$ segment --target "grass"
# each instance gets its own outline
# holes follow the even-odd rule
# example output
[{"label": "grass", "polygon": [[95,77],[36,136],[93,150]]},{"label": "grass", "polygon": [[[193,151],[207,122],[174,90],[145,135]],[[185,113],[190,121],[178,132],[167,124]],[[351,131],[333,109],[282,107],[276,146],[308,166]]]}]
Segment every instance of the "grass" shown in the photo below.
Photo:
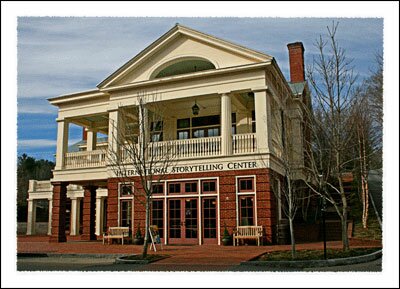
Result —
[{"label": "grass", "polygon": [[[369,254],[377,251],[382,248],[355,248],[348,251],[344,251],[340,249],[327,249],[327,259],[345,258],[359,256]],[[257,261],[288,261],[292,260],[291,251],[273,251],[275,252],[270,252],[262,255],[255,260]],[[300,250],[296,252],[296,260],[300,261],[301,260],[324,260],[324,254],[323,250]]]},{"label": "grass", "polygon": [[368,219],[368,226],[365,230],[362,226],[362,223],[360,219],[355,219],[354,222],[354,226],[353,237],[355,238],[371,240],[382,240],[382,231],[380,227],[379,223],[375,216],[371,215]]}]

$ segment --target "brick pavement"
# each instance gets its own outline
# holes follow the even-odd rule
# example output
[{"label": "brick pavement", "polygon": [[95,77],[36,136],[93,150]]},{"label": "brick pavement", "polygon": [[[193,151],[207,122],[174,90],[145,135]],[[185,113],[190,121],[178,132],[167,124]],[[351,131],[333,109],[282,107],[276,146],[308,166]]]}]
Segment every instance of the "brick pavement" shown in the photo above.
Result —
[{"label": "brick pavement", "polygon": [[[290,245],[246,246],[232,247],[234,246],[220,246],[216,245],[190,246],[168,245],[170,246],[163,246],[163,250],[157,252],[171,256],[148,266],[161,266],[171,264],[183,266],[196,264],[199,265],[222,266],[238,265],[242,261],[249,260],[263,253],[279,250],[290,250]],[[101,241],[76,241],[70,240],[64,243],[49,243],[49,236],[17,236],[17,253],[49,253],[72,254],[133,254],[141,252],[143,246],[114,244],[110,245],[103,245]],[[379,241],[350,239],[350,245],[352,248],[361,247],[378,247],[383,244]],[[323,249],[323,242],[316,243],[296,244],[297,250],[306,249]],[[328,248],[342,248],[341,241],[330,241],[326,243]],[[153,250],[148,253],[154,254]]]}]

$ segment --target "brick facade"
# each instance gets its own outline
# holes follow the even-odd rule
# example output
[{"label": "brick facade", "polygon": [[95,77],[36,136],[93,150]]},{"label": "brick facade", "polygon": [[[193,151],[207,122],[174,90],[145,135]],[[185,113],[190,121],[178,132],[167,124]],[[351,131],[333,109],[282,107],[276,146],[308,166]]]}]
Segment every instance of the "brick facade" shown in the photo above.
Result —
[{"label": "brick facade", "polygon": [[66,199],[67,187],[68,183],[59,182],[55,183],[52,183],[53,187],[53,196],[52,219],[52,224],[51,235],[49,239],[50,242],[66,242],[66,236],[65,232],[66,224],[65,220],[66,214]]},{"label": "brick facade", "polygon": [[83,233],[81,236],[81,240],[96,240],[95,229],[95,217],[96,187],[90,186],[86,186],[88,187],[84,187],[83,210]]},{"label": "brick facade", "polygon": [[[237,224],[236,199],[237,181],[236,176],[255,176],[256,204],[257,210],[256,214],[257,218],[257,225],[262,225],[264,229],[264,243],[275,243],[276,211],[276,200],[270,186],[270,179],[271,171],[268,169],[250,169],[248,170],[235,170],[220,172],[209,172],[176,174],[169,174],[167,180],[181,180],[205,178],[218,178],[219,182],[220,228],[220,236],[222,236],[225,224],[231,235]],[[138,176],[123,180],[120,178],[112,178],[108,179],[108,201],[107,214],[108,226],[118,226],[118,183],[123,182],[134,182],[135,192],[139,192],[142,188]],[[134,235],[139,224],[142,231],[142,235],[144,234],[145,220],[145,215],[144,196],[134,198],[133,205],[134,211],[132,231]],[[179,198],[179,194],[175,197]]]}]

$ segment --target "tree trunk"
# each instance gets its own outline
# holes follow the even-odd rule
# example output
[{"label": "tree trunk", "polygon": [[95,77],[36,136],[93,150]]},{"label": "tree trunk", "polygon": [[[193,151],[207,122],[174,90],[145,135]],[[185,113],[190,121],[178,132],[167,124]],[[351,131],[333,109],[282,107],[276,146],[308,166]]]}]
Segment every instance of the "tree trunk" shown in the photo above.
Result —
[{"label": "tree trunk", "polygon": [[290,238],[291,236],[291,249],[292,259],[295,259],[296,257],[296,252],[294,230],[293,223],[293,219],[291,218],[289,218]]},{"label": "tree trunk", "polygon": [[343,210],[341,219],[342,231],[342,238],[343,250],[345,251],[349,250],[349,241],[347,233],[347,201],[345,196],[343,194],[342,198],[343,206]]},{"label": "tree trunk", "polygon": [[146,209],[145,220],[145,235],[143,249],[142,253],[142,257],[145,258],[147,257],[148,244],[149,236],[150,216],[150,197],[148,196],[146,196],[146,201],[145,205]]}]

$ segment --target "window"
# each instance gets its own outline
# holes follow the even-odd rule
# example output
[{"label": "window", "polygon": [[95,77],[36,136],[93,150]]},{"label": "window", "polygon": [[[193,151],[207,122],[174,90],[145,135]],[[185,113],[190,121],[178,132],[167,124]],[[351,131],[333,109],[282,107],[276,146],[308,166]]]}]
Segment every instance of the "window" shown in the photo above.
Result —
[{"label": "window", "polygon": [[130,184],[120,184],[120,197],[126,197],[133,196],[133,186]]},{"label": "window", "polygon": [[239,221],[241,226],[250,226],[254,225],[254,196],[245,196],[241,197],[240,196],[239,203],[240,207],[239,212],[240,216],[239,217]]},{"label": "window", "polygon": [[182,139],[189,139],[190,135],[190,118],[185,118],[187,119],[178,119],[177,122],[177,139],[181,140]]},{"label": "window", "polygon": [[151,213],[152,219],[151,223],[152,225],[156,225],[158,228],[160,238],[164,237],[163,236],[163,223],[164,225],[163,218],[164,213],[163,206],[163,200],[153,200],[152,203]]},{"label": "window", "polygon": [[120,220],[119,226],[130,226],[132,218],[132,213],[133,191],[133,184],[121,183],[120,182],[119,187],[120,204],[119,209],[120,216],[119,222]]},{"label": "window", "polygon": [[204,180],[206,181],[202,181],[202,193],[216,193],[216,181],[214,180]]},{"label": "window", "polygon": [[254,179],[252,178],[240,178],[238,182],[239,192],[254,192],[253,183],[254,183]]},{"label": "window", "polygon": [[198,138],[220,136],[220,115],[211,115],[213,116],[198,117],[182,119],[177,119],[177,139],[181,139]]},{"label": "window", "polygon": [[130,199],[123,199],[125,200],[121,200],[120,213],[120,226],[127,227],[129,227],[131,223],[132,205],[132,200]]},{"label": "window", "polygon": [[174,193],[180,193],[181,191],[181,184],[179,183],[169,183],[168,186],[168,192],[169,194]]},{"label": "window", "polygon": [[231,117],[232,125],[232,135],[235,135],[236,133],[236,113],[232,113]]},{"label": "window", "polygon": [[217,225],[216,218],[216,199],[214,198],[206,198],[208,199],[203,199],[203,230],[204,238],[216,238],[216,229]]},{"label": "window", "polygon": [[159,121],[155,122],[151,122],[150,128],[151,134],[151,141],[154,142],[162,141],[163,139],[163,123],[162,121]]},{"label": "window", "polygon": [[185,183],[185,193],[197,193],[197,182],[191,182],[189,183]]},{"label": "window", "polygon": [[255,133],[256,131],[256,123],[255,112],[253,109],[251,116],[251,121],[252,133]]},{"label": "window", "polygon": [[152,194],[163,194],[164,192],[164,188],[163,184],[152,184]]}]

